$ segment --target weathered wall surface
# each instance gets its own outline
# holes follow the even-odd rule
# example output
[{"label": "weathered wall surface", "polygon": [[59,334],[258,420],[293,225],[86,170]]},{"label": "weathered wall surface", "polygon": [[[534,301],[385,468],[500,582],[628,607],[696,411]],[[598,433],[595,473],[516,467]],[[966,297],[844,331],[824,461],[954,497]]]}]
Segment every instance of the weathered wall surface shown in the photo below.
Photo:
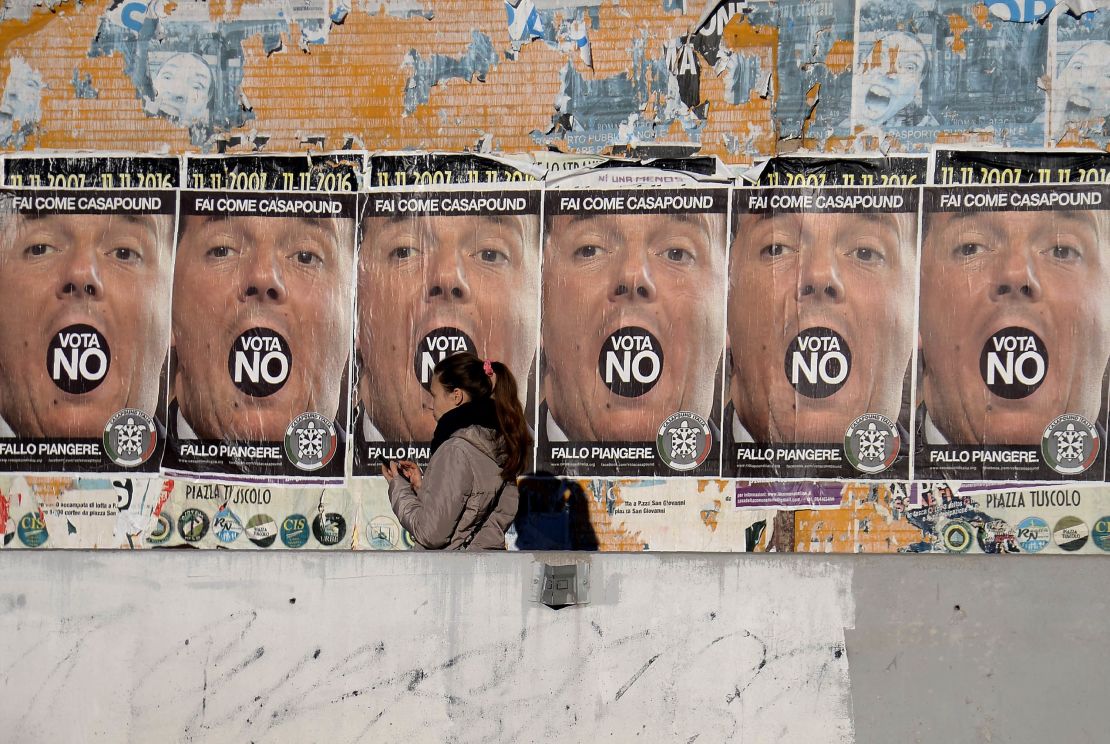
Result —
[{"label": "weathered wall surface", "polygon": [[[938,559],[850,556],[592,555],[592,602],[556,612],[530,601],[534,555],[442,556],[346,552],[233,554],[213,552],[9,551],[0,565],[0,740],[368,741],[386,737],[419,741],[677,741],[682,742],[1099,741],[1107,666],[1099,662],[1110,565],[1096,559],[993,560],[954,556]],[[725,13],[699,25],[705,5],[675,0],[535,2],[536,16],[515,20],[502,2],[470,0],[290,3],[50,2],[8,2],[0,13],[0,147],[9,150],[80,148],[134,151],[275,151],[336,147],[600,151],[608,147],[667,144],[737,162],[802,149],[826,152],[922,151],[935,143],[978,142],[1012,147],[1068,145],[1106,147],[1108,11],[1013,23],[972,0],[724,3]],[[918,535],[870,530],[888,515],[871,493],[853,497],[851,515],[810,517],[774,533],[799,549],[833,549],[834,537],[859,550],[910,544]],[[175,54],[197,55],[208,67],[199,114],[161,108],[155,79]],[[752,526],[726,513],[710,495],[689,518],[707,549]],[[867,112],[892,96],[870,76],[890,71],[912,85],[904,106],[889,116]],[[889,36],[909,32],[922,49],[916,69],[901,69]],[[655,541],[661,547],[691,545],[684,526]],[[612,544],[643,548],[644,539],[622,533]],[[97,544],[123,544],[124,528]],[[117,495],[104,483],[105,504],[115,509]],[[374,539],[372,510],[362,531]]]},{"label": "weathered wall surface", "polygon": [[522,742],[526,741],[841,742],[853,741],[845,633],[853,624],[850,565],[814,561],[719,561],[696,557],[613,556],[591,562],[591,604],[556,611],[530,601],[533,558],[527,555],[246,555],[171,551],[134,558],[121,552],[32,554],[0,563],[0,727],[6,741],[379,741]]},{"label": "weathered wall surface", "polygon": [[928,742],[1101,741],[1101,696],[1110,679],[1099,653],[1110,586],[1110,568],[1098,558],[987,559],[974,557],[601,555],[591,557],[593,602],[557,611],[530,602],[533,556],[511,555],[481,557],[384,554],[81,553],[7,552],[0,568],[0,726],[6,741],[375,741],[382,737],[415,741]]},{"label": "weathered wall surface", "polygon": [[[54,1],[39,3],[10,2],[0,16],[0,74],[6,81],[4,144],[12,148],[86,148],[173,151],[235,149],[295,150],[303,146],[455,149],[485,147],[508,152],[555,148],[596,153],[608,147],[668,143],[737,161],[800,149],[823,151],[920,151],[935,143],[978,142],[1008,146],[1107,145],[1105,59],[1110,40],[1106,11],[1067,16],[1062,7],[1041,23],[1007,21],[999,16],[1040,19],[1055,2],[1024,3],[957,0],[693,3],[682,0],[514,0],[513,5],[485,0],[257,2]],[[167,102],[173,92],[196,101],[196,108]],[[1075,0],[1071,6],[1093,10],[1099,3]]]}]

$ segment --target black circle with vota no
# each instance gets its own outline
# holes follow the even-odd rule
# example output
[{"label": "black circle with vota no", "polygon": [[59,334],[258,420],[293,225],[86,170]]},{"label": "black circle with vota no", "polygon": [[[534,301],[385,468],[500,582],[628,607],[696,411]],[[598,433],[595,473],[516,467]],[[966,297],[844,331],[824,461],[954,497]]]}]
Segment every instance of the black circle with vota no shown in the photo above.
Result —
[{"label": "black circle with vota no", "polygon": [[650,391],[660,380],[664,366],[665,354],[658,339],[646,329],[636,326],[626,326],[618,329],[608,336],[603,343],[599,354],[598,369],[601,380],[611,392],[624,397],[639,397]]},{"label": "black circle with vota no", "polygon": [[107,339],[95,328],[86,324],[75,324],[66,327],[57,332],[48,345],[46,362],[48,374],[57,387],[69,394],[86,394],[97,388],[106,378],[111,363],[111,354]]},{"label": "black circle with vota no", "polygon": [[812,327],[798,333],[787,347],[784,359],[784,370],[788,381],[797,392],[809,398],[826,398],[838,392],[847,382],[851,374],[852,355],[846,340],[837,332],[825,327]]},{"label": "black circle with vota no", "polygon": [[253,397],[266,397],[279,391],[289,379],[292,365],[291,349],[281,333],[268,328],[256,327],[244,331],[235,341],[228,356],[228,371],[234,385],[242,392]]},{"label": "black circle with vota no", "polygon": [[985,344],[980,355],[980,370],[982,378],[991,394],[1007,399],[1021,399],[1033,394],[1045,380],[1049,365],[1047,350],[1043,341],[1031,330],[1016,326],[1010,326],[994,333]]},{"label": "black circle with vota no", "polygon": [[457,328],[444,326],[437,328],[425,335],[418,344],[414,354],[413,363],[414,372],[418,380],[425,390],[430,390],[432,371],[437,363],[444,358],[459,353],[467,352],[476,353],[476,348],[471,338],[464,332]]}]

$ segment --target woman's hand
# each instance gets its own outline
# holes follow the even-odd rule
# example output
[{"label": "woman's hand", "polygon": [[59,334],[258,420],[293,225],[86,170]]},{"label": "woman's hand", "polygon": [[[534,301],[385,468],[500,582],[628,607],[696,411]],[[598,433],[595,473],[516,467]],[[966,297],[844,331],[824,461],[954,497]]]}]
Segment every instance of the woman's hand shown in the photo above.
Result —
[{"label": "woman's hand", "polygon": [[410,460],[403,460],[393,464],[398,470],[399,474],[408,480],[415,490],[420,490],[422,483],[422,473],[417,463]]},{"label": "woman's hand", "polygon": [[398,468],[399,462],[390,461],[387,467],[384,463],[381,467],[382,475],[386,478],[387,482],[391,482],[400,474]]}]

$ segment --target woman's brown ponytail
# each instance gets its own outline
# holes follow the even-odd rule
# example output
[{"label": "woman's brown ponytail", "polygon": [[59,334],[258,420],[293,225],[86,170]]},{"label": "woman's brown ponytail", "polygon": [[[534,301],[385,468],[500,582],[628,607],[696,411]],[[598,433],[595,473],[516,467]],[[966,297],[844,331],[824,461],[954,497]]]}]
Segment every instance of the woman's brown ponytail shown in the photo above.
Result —
[{"label": "woman's brown ponytail", "polygon": [[533,441],[519,397],[518,385],[510,369],[501,362],[493,361],[488,366],[493,375],[487,374],[487,363],[473,353],[465,352],[446,357],[437,364],[433,373],[442,385],[448,390],[461,389],[467,392],[472,401],[487,397],[492,398],[504,443],[506,458],[501,475],[506,480],[515,480],[526,468]]}]

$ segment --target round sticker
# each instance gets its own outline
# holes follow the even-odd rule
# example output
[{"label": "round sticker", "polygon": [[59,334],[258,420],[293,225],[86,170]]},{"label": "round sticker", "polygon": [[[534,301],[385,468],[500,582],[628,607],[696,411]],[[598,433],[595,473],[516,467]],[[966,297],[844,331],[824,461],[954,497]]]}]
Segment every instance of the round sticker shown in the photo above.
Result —
[{"label": "round sticker", "polygon": [[339,513],[328,512],[318,514],[312,524],[312,533],[318,542],[326,546],[333,546],[339,544],[345,535],[346,531],[345,519]]},{"label": "round sticker", "polygon": [[49,376],[57,387],[69,394],[86,394],[97,388],[104,380],[110,367],[111,355],[106,338],[94,327],[84,324],[74,324],[66,327],[56,333],[48,345],[46,363]]},{"label": "round sticker", "polygon": [[292,362],[290,347],[285,339],[277,332],[272,329],[257,327],[243,332],[234,343],[228,356],[228,368],[232,381],[239,390],[252,397],[266,397],[279,391],[289,378]]},{"label": "round sticker", "polygon": [[987,341],[982,350],[980,360],[981,376],[990,392],[1005,399],[1021,399],[1033,394],[1043,382],[1046,376],[1049,362],[1046,348],[1042,340],[1030,330],[1016,326],[1011,326],[994,333]]},{"label": "round sticker", "polygon": [[656,441],[657,451],[664,464],[673,470],[680,471],[692,470],[703,464],[707,458],[713,443],[713,435],[705,419],[695,413],[683,411],[671,414],[659,428]]},{"label": "round sticker", "polygon": [[844,452],[851,465],[861,472],[871,474],[882,472],[891,466],[897,458],[901,444],[901,436],[895,423],[881,414],[869,413],[856,418],[847,429],[844,440]]},{"label": "round sticker", "polygon": [[169,541],[173,534],[173,518],[168,512],[163,511],[157,515],[149,533],[146,537],[146,542],[155,545],[160,545]]},{"label": "round sticker", "polygon": [[193,543],[198,542],[204,538],[208,531],[209,527],[209,521],[208,517],[202,510],[194,508],[188,508],[183,511],[178,521],[178,527],[180,535],[185,541]]},{"label": "round sticker", "polygon": [[784,369],[788,380],[797,392],[809,398],[826,398],[838,392],[846,383],[850,374],[852,357],[848,344],[837,332],[825,327],[814,327],[800,332],[788,345],[784,361]]},{"label": "round sticker", "polygon": [[309,526],[307,518],[303,515],[299,514],[288,515],[282,522],[280,529],[280,536],[283,544],[288,548],[295,549],[303,547],[308,542],[309,532]]},{"label": "round sticker", "polygon": [[1005,520],[988,520],[977,528],[977,541],[980,548],[985,554],[993,554],[1014,553],[1018,552],[1014,531]]},{"label": "round sticker", "polygon": [[1061,549],[1071,552],[1077,551],[1085,545],[1090,533],[1088,526],[1079,518],[1071,516],[1065,516],[1056,523],[1053,532],[1053,539]]},{"label": "round sticker", "polygon": [[630,326],[615,330],[604,342],[599,355],[598,368],[602,381],[610,391],[623,397],[639,397],[650,391],[659,382],[664,364],[664,354],[658,339],[651,333],[642,327]]},{"label": "round sticker", "polygon": [[38,548],[47,542],[49,535],[45,524],[39,512],[28,512],[19,520],[17,531],[20,541],[29,548]]},{"label": "round sticker", "polygon": [[142,410],[127,408],[119,411],[110,418],[105,426],[102,437],[104,450],[109,459],[115,464],[122,467],[134,467],[145,463],[152,455],[159,440],[153,418]]},{"label": "round sticker", "polygon": [[1021,550],[1028,553],[1038,553],[1051,541],[1051,531],[1047,522],[1039,517],[1027,517],[1019,523],[1016,532],[1017,543]]},{"label": "round sticker", "polygon": [[1091,530],[1091,540],[1098,548],[1104,551],[1110,552],[1110,516],[1105,516],[1096,520]]},{"label": "round sticker", "polygon": [[309,412],[296,417],[287,428],[284,439],[284,449],[287,459],[300,469],[307,471],[317,470],[327,465],[332,459],[337,449],[338,440],[335,427],[332,421],[319,413]]},{"label": "round sticker", "polygon": [[1076,414],[1064,414],[1053,420],[1046,428],[1042,436],[1041,449],[1045,463],[1056,472],[1067,475],[1074,475],[1086,471],[1096,460],[1101,448],[1101,440],[1097,430],[1090,421]]},{"label": "round sticker", "polygon": [[269,515],[263,514],[255,514],[249,518],[246,524],[245,532],[249,540],[256,545],[265,548],[269,547],[276,541],[278,534],[278,528],[276,523]]},{"label": "round sticker", "polygon": [[942,543],[948,552],[955,553],[965,553],[971,546],[973,539],[971,527],[965,522],[961,520],[954,520],[946,524],[941,530],[941,537]]},{"label": "round sticker", "polygon": [[458,353],[467,352],[476,353],[476,348],[471,338],[461,330],[451,327],[440,327],[427,334],[417,345],[413,361],[414,373],[425,390],[429,390],[433,371],[437,363],[447,357]]},{"label": "round sticker", "polygon": [[232,543],[242,534],[243,530],[242,524],[238,517],[228,508],[224,507],[214,515],[212,523],[213,532],[219,541],[225,543]]},{"label": "round sticker", "polygon": [[400,527],[394,519],[386,516],[377,516],[370,520],[367,531],[370,547],[376,550],[389,550],[395,548],[400,537]]}]

